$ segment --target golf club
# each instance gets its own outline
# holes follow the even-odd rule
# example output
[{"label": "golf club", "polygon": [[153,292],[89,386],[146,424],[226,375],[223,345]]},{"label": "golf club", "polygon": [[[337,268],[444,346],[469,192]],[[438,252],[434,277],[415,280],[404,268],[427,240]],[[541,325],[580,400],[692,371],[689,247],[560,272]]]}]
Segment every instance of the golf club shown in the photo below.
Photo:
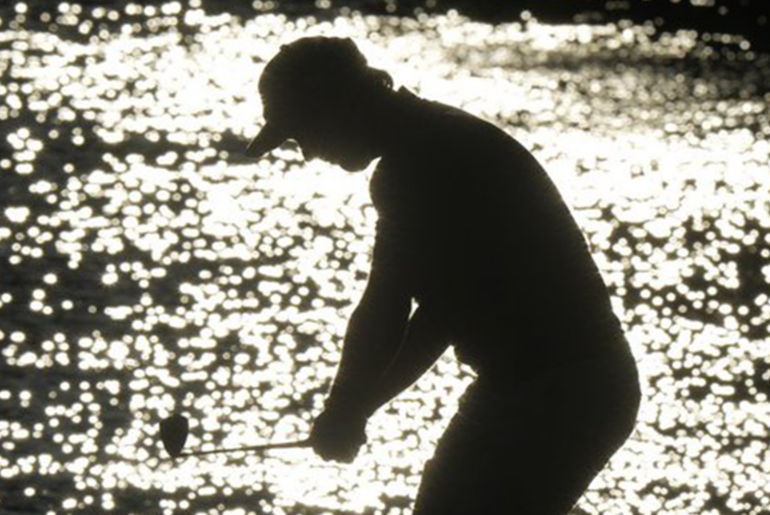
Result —
[{"label": "golf club", "polygon": [[297,441],[273,443],[250,446],[231,448],[227,448],[182,452],[189,433],[189,422],[187,418],[180,414],[176,414],[161,421],[160,426],[160,433],[162,442],[165,450],[171,458],[178,458],[216,454],[238,452],[256,452],[279,449],[306,447],[310,446],[309,439]]}]

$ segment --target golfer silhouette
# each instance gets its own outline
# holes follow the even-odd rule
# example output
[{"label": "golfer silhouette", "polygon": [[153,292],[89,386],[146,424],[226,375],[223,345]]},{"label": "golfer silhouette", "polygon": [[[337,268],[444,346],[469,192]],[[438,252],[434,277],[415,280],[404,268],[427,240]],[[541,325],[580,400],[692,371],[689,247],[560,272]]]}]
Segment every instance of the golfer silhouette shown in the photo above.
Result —
[{"label": "golfer silhouette", "polygon": [[526,515],[565,515],[634,428],[640,397],[637,368],[582,234],[555,186],[533,156],[504,131],[459,109],[418,97],[405,88],[394,90],[388,73],[371,67],[351,39],[312,37],[286,44],[266,66],[259,82],[266,123],[246,152],[255,157],[275,149],[288,139],[296,140],[306,158],[321,158],[352,172],[362,170],[376,158],[381,158],[370,182],[371,198],[378,214],[371,269],[365,291],[348,324],[339,369],[322,413],[316,420],[311,435],[312,447],[321,457],[350,463],[366,440],[365,423],[376,410],[417,380],[453,344],[458,359],[475,369],[478,377],[462,397],[460,407],[426,467],[414,508],[414,515],[440,515],[488,513]]}]

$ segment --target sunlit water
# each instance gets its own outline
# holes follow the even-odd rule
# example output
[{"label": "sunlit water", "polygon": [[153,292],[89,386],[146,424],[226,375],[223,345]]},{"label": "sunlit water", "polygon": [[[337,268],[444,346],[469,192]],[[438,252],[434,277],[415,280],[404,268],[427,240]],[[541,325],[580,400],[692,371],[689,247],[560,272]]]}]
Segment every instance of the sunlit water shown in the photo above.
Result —
[{"label": "sunlit water", "polygon": [[578,508],[589,514],[767,514],[770,470],[770,296],[770,201],[768,63],[746,54],[720,55],[696,47],[688,35],[651,42],[644,29],[502,25],[496,28],[454,16],[425,17],[420,22],[354,15],[325,22],[263,14],[247,21],[167,5],[164,9],[84,10],[64,4],[45,30],[29,28],[23,5],[0,28],[0,513],[223,513],[234,514],[409,513],[422,468],[472,376],[448,353],[427,376],[369,422],[369,443],[353,465],[328,464],[304,449],[166,462],[157,435],[157,422],[176,409],[193,419],[189,447],[233,446],[306,437],[335,371],[345,324],[366,280],[375,216],[368,197],[367,175],[348,175],[321,162],[306,163],[291,145],[256,163],[244,159],[240,151],[259,128],[261,109],[255,86],[262,67],[282,43],[307,34],[352,36],[371,60],[420,95],[454,104],[501,125],[535,152],[572,206],[609,284],[643,374],[644,402],[636,432],[582,499]]}]

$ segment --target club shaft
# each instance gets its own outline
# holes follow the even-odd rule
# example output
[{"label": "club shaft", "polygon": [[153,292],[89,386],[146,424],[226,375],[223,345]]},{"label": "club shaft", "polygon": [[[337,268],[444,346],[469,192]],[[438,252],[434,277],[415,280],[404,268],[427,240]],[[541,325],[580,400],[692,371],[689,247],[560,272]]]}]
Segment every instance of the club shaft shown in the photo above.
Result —
[{"label": "club shaft", "polygon": [[305,440],[273,443],[251,446],[231,448],[225,448],[206,450],[190,451],[181,453],[176,457],[186,457],[238,452],[257,452],[277,449],[296,448],[306,447],[310,446],[310,441],[306,438]]}]

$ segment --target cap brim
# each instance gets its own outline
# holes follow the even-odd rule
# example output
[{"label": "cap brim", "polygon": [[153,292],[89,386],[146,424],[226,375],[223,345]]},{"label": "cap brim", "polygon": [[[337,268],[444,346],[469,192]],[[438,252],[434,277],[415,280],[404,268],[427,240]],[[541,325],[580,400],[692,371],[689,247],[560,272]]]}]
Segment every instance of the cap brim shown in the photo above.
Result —
[{"label": "cap brim", "polygon": [[245,151],[245,155],[252,157],[260,157],[281,146],[289,137],[284,132],[269,124],[266,124],[255,138],[250,142]]}]

